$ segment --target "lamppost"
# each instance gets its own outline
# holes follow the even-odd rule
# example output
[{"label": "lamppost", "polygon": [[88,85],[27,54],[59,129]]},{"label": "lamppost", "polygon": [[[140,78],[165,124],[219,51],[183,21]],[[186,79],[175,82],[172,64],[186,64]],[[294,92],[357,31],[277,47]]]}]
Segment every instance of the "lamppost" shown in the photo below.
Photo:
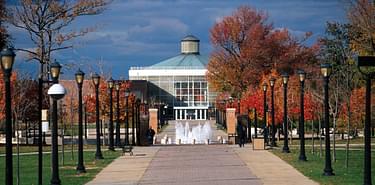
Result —
[{"label": "lamppost", "polygon": [[364,185],[370,185],[372,184],[371,167],[371,80],[374,76],[374,71],[373,66],[375,66],[375,57],[373,56],[359,56],[358,59],[357,65],[359,69],[360,72],[365,76],[366,80],[366,96],[365,113],[364,142],[365,147],[364,148]]},{"label": "lamppost", "polygon": [[331,72],[332,68],[331,65],[326,63],[327,64],[321,64],[321,72],[323,76],[324,80],[324,115],[325,135],[325,166],[323,175],[326,176],[330,176],[334,175],[333,170],[331,166],[331,161],[330,142],[329,123],[329,98],[328,89],[329,79]]},{"label": "lamppost", "polygon": [[270,82],[271,92],[271,120],[272,132],[272,136],[271,147],[276,147],[275,137],[276,131],[275,122],[275,118],[274,101],[274,88],[275,80],[277,79],[273,78],[272,78],[268,81]]},{"label": "lamppost", "polygon": [[290,153],[290,151],[288,145],[288,135],[287,118],[287,87],[289,76],[287,73],[285,73],[280,76],[282,76],[284,91],[284,116],[283,120],[284,124],[284,144],[282,152],[285,153]]},{"label": "lamppost", "polygon": [[136,142],[139,147],[140,145],[140,108],[141,100],[138,98],[135,103],[136,103],[136,126],[137,124],[136,129],[136,141],[138,142]]},{"label": "lamppost", "polygon": [[109,145],[108,149],[112,151],[114,151],[114,145],[113,122],[113,93],[114,81],[111,77],[107,82],[108,84],[110,100],[109,100],[110,105],[109,116]]},{"label": "lamppost", "polygon": [[14,64],[15,53],[10,49],[4,49],[1,53],[1,67],[3,71],[4,76],[3,76],[5,83],[5,93],[6,105],[5,103],[6,111],[5,109],[6,117],[5,129],[6,135],[6,169],[6,180],[5,178],[6,185],[13,185],[13,176],[12,145],[12,120],[11,99],[11,88],[10,79],[12,72],[13,62]]},{"label": "lamppost", "polygon": [[95,158],[98,159],[103,159],[103,156],[101,150],[100,132],[99,111],[99,92],[100,76],[96,73],[92,75],[92,80],[95,87],[96,105],[96,149]]},{"label": "lamppost", "polygon": [[251,132],[251,121],[250,117],[251,113],[250,109],[248,107],[248,113],[247,117],[248,123],[248,132],[247,136],[248,134],[248,139],[249,143],[252,143]]},{"label": "lamppost", "polygon": [[307,161],[307,159],[305,153],[305,145],[304,126],[304,84],[306,73],[302,70],[298,70],[298,72],[300,83],[301,88],[300,95],[300,112],[299,129],[300,147],[300,151],[299,160],[302,161]]},{"label": "lamppost", "polygon": [[127,146],[129,143],[129,117],[128,113],[129,115],[128,104],[129,90],[127,87],[125,90],[125,112],[126,116],[125,123],[126,128],[125,139],[125,145]]},{"label": "lamppost", "polygon": [[264,82],[263,84],[264,100],[264,115],[263,119],[264,127],[264,133],[263,131],[264,137],[264,142],[267,146],[268,144],[268,135],[267,122],[267,118],[266,114],[267,110],[267,98],[266,100],[267,88],[268,87],[267,83]]},{"label": "lamppost", "polygon": [[255,131],[254,134],[256,135],[253,137],[257,138],[257,127],[258,121],[257,112],[256,108],[253,108],[254,120],[254,125],[255,129],[254,127]]},{"label": "lamppost", "polygon": [[52,107],[53,108],[52,113],[52,127],[51,129],[52,133],[51,140],[52,138],[51,145],[51,153],[52,161],[51,159],[52,166],[51,179],[50,184],[53,185],[59,185],[61,184],[61,180],[59,178],[58,154],[58,123],[57,100],[58,100],[64,97],[65,93],[65,91],[64,87],[59,84],[58,85],[58,80],[60,72],[61,66],[59,63],[55,62],[50,65],[51,70],[51,77],[54,84],[49,88],[48,93],[53,100]]},{"label": "lamppost", "polygon": [[120,140],[120,124],[119,120],[120,112],[119,99],[120,93],[119,95],[120,87],[120,82],[118,81],[115,82],[116,96],[116,142],[115,142],[117,147],[120,147],[121,143]]},{"label": "lamppost", "polygon": [[134,146],[136,145],[135,140],[135,126],[136,128],[135,119],[135,103],[134,98],[132,102],[131,102],[132,118],[132,145]]},{"label": "lamppost", "polygon": [[82,108],[82,88],[85,74],[79,68],[75,75],[76,83],[77,81],[78,91],[79,91],[78,94],[78,127],[78,160],[77,168],[76,169],[78,173],[84,173],[86,172],[83,159],[83,126],[82,121],[83,123]]}]

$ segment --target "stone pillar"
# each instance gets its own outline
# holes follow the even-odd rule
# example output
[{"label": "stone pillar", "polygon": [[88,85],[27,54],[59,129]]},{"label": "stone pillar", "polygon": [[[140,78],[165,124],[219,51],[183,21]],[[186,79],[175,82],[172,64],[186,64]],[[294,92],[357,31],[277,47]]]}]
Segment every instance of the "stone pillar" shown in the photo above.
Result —
[{"label": "stone pillar", "polygon": [[149,125],[155,132],[156,135],[158,132],[158,109],[150,108],[149,111]]},{"label": "stone pillar", "polygon": [[236,125],[237,121],[236,114],[236,109],[234,108],[227,108],[226,111],[226,123],[227,127],[228,141],[229,144],[235,144],[236,130]]},{"label": "stone pillar", "polygon": [[227,108],[226,111],[226,116],[227,134],[235,134],[236,132],[236,124],[237,122],[235,113],[236,109],[234,108]]}]

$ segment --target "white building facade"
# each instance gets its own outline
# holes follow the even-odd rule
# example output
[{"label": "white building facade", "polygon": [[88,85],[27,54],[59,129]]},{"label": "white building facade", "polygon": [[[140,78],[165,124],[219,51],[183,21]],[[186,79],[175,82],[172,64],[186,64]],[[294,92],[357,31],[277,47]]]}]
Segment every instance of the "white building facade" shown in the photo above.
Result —
[{"label": "white building facade", "polygon": [[181,53],[178,55],[160,62],[154,65],[146,67],[131,67],[129,71],[129,80],[146,80],[150,83],[149,92],[150,100],[165,104],[169,107],[173,107],[173,117],[177,120],[185,120],[189,119],[196,120],[205,120],[209,118],[211,110],[214,104],[216,93],[212,91],[206,77],[208,58],[200,55],[199,48],[199,39],[191,35],[190,35],[181,40]]}]

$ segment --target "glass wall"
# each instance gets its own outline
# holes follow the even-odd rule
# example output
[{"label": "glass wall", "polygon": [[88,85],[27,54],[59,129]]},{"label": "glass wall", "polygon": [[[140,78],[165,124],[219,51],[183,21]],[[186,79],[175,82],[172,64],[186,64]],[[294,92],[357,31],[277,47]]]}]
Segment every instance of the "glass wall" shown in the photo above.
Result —
[{"label": "glass wall", "polygon": [[207,119],[207,115],[209,107],[213,107],[215,99],[216,93],[211,90],[205,76],[139,76],[137,77],[130,77],[130,80],[136,80],[141,79],[146,80],[150,82],[149,87],[149,94],[151,101],[165,103],[174,109],[174,113],[173,117],[176,119]]}]

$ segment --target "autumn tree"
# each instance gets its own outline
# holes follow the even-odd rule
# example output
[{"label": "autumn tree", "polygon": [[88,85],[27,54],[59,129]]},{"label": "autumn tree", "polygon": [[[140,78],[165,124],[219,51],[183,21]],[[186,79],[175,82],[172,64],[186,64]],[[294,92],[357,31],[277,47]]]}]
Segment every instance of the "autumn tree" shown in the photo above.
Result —
[{"label": "autumn tree", "polygon": [[348,16],[349,24],[351,25],[350,29],[351,35],[351,45],[353,49],[362,55],[375,55],[375,5],[373,1],[367,0],[355,0],[351,1],[351,6],[348,12]]},{"label": "autumn tree", "polygon": [[236,98],[241,99],[243,93],[252,87],[258,87],[261,82],[262,77],[275,70],[279,75],[283,70],[293,74],[295,69],[299,67],[302,68],[306,65],[316,62],[315,57],[316,48],[304,46],[302,42],[311,35],[308,33],[301,39],[294,37],[285,29],[274,29],[271,23],[269,23],[266,13],[247,6],[241,6],[230,16],[224,17],[222,21],[216,23],[210,31],[211,42],[214,49],[209,59],[207,76],[209,81],[217,91],[224,91],[229,93]]}]

